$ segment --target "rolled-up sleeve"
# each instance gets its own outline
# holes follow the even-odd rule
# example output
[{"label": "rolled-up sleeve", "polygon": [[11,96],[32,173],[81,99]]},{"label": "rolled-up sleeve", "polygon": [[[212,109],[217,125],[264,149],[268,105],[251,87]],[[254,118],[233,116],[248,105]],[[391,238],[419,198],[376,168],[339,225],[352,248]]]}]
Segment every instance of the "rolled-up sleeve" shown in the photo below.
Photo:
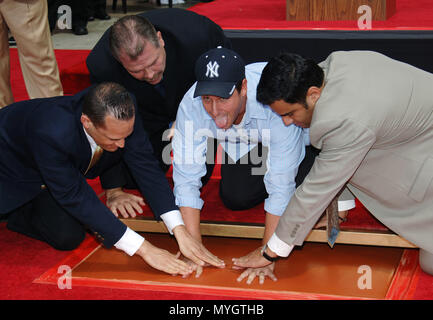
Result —
[{"label": "rolled-up sleeve", "polygon": [[285,126],[280,117],[275,116],[270,118],[270,129],[269,152],[267,160],[267,171],[264,177],[264,182],[269,196],[265,201],[265,211],[274,215],[281,216],[294,193],[296,189],[295,178],[298,172],[298,168],[305,156],[305,146],[306,142],[303,129],[294,125]]},{"label": "rolled-up sleeve", "polygon": [[179,107],[176,120],[175,133],[172,141],[173,155],[173,169],[174,191],[177,207],[189,207],[198,209],[202,208],[204,203],[200,196],[200,189],[202,186],[201,179],[206,173],[206,166],[205,162],[207,147],[207,136],[196,136],[195,131],[199,128],[197,123],[191,113],[186,110],[196,107],[202,107],[194,104],[193,100],[186,94]]}]

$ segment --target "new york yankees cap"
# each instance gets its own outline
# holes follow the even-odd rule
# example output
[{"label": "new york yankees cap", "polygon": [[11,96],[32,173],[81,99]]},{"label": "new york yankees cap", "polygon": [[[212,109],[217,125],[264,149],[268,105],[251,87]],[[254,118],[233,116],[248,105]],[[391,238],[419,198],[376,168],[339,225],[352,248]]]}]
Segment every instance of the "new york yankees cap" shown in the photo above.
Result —
[{"label": "new york yankees cap", "polygon": [[196,62],[195,68],[195,72],[197,83],[194,94],[194,98],[198,96],[210,95],[225,98],[229,98],[233,93],[237,83],[245,78],[245,64],[240,55],[233,51],[219,46],[219,47],[210,50],[201,55]]}]

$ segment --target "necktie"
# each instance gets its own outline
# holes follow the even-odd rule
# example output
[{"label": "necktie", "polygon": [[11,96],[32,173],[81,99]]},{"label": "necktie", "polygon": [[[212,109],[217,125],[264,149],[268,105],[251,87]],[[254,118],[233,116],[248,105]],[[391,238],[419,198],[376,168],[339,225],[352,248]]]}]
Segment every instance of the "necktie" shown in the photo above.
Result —
[{"label": "necktie", "polygon": [[99,146],[97,144],[95,151],[92,156],[91,160],[87,169],[85,173],[86,174],[97,162],[101,157],[103,153],[103,149]]},{"label": "necktie", "polygon": [[340,220],[338,209],[338,200],[344,188],[342,188],[333,199],[325,211],[327,216],[327,222],[328,220],[327,227],[328,243],[332,249],[332,247],[333,247],[340,231],[340,223],[339,218]]},{"label": "necktie", "polygon": [[331,249],[334,245],[340,230],[339,222],[338,205],[338,196],[331,201],[331,202],[326,210],[327,219],[328,223],[327,226],[328,244],[330,245]]}]

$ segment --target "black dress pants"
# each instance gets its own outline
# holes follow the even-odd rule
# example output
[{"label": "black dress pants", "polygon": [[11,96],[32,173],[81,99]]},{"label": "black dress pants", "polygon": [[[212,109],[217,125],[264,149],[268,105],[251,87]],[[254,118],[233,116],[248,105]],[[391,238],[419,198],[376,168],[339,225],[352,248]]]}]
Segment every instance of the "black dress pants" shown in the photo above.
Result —
[{"label": "black dress pants", "polygon": [[87,25],[88,14],[87,9],[87,2],[84,0],[65,0],[65,4],[67,4],[71,7],[72,13],[72,27],[73,29],[81,27],[86,27]]},{"label": "black dress pants", "polygon": [[106,10],[106,0],[88,0],[87,3],[87,10],[88,16],[94,16],[92,17],[99,16],[103,16],[107,15]]},{"label": "black dress pants", "polygon": [[59,206],[48,190],[44,190],[35,198],[29,202],[11,212],[8,219],[7,227],[8,229],[47,243],[54,248],[58,250],[72,250],[78,247],[80,243],[84,240],[86,232],[84,227],[81,223]]},{"label": "black dress pants", "polygon": [[[265,173],[253,175],[251,171],[264,167],[267,157],[267,148],[263,147],[260,142],[256,148],[259,150],[252,150],[234,164],[225,152],[222,153],[225,158],[221,168],[220,195],[223,202],[226,207],[232,210],[246,210],[254,207],[265,200],[268,196],[263,179]],[[308,174],[314,162],[315,157],[319,154],[319,150],[311,146],[306,146],[306,151],[304,159],[299,166],[297,175],[295,179],[296,187],[300,185]],[[201,183],[207,182],[212,173],[212,167],[208,165],[208,171]],[[252,159],[253,153],[255,158],[263,159],[259,164],[256,159]]]}]

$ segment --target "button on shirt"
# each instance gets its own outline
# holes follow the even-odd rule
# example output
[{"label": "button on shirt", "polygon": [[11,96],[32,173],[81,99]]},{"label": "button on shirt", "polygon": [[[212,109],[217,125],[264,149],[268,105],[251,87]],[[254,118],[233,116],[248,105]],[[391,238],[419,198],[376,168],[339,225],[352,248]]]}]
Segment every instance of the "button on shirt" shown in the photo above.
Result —
[{"label": "button on shirt", "polygon": [[256,100],[256,89],[263,69],[266,63],[255,63],[246,66],[247,92],[246,111],[240,124],[227,130],[219,129],[213,120],[203,107],[201,97],[193,97],[196,85],[195,83],[185,95],[179,107],[176,120],[176,127],[172,143],[173,151],[173,168],[174,190],[176,205],[201,209],[204,201],[200,198],[201,179],[206,173],[206,167],[207,137],[216,138],[221,144],[224,150],[232,160],[236,161],[251,150],[260,142],[269,149],[266,165],[266,172],[264,176],[264,182],[269,196],[265,201],[265,209],[268,213],[281,216],[295,190],[295,179],[299,166],[305,155],[305,146],[309,144],[309,131],[294,125],[285,126],[280,116],[275,113],[267,106],[260,103]]}]

